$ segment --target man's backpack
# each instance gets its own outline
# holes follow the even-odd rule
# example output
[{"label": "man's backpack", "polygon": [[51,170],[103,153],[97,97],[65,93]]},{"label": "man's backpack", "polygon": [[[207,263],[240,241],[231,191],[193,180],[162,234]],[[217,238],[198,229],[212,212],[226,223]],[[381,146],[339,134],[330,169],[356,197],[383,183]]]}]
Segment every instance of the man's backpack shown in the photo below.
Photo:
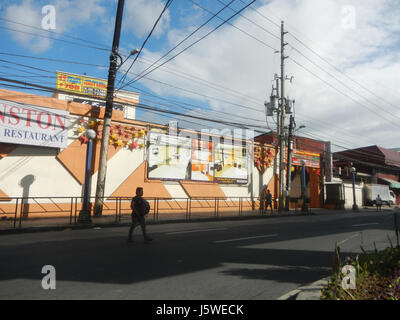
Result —
[{"label": "man's backpack", "polygon": [[145,209],[144,214],[145,212],[145,215],[149,213],[150,209],[150,205],[148,201],[144,200]]}]

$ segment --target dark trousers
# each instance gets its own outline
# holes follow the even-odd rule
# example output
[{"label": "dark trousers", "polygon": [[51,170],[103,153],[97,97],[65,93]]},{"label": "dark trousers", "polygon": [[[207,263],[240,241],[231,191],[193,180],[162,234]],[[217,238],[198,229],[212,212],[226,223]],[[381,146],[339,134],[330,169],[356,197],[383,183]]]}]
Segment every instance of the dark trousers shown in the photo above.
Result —
[{"label": "dark trousers", "polygon": [[265,208],[265,210],[266,212],[269,206],[271,210],[271,212],[273,212],[272,201],[266,201]]},{"label": "dark trousers", "polygon": [[132,224],[130,228],[128,237],[131,238],[132,238],[133,232],[136,226],[140,225],[141,227],[144,239],[147,239],[146,227],[145,218],[144,216],[139,216],[135,214],[133,214],[132,217]]}]

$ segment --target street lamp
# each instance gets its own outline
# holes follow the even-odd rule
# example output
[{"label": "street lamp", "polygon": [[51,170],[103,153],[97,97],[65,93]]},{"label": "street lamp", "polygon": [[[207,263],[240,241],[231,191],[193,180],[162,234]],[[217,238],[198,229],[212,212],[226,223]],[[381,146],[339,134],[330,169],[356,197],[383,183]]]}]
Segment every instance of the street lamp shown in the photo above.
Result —
[{"label": "street lamp", "polygon": [[355,183],[356,170],[353,166],[351,169],[352,179],[353,195],[353,204],[352,208],[354,211],[358,211],[358,207],[356,203],[355,185]]},{"label": "street lamp", "polygon": [[88,140],[87,145],[86,160],[85,175],[84,194],[83,205],[82,209],[79,214],[78,223],[91,223],[91,210],[89,205],[90,181],[91,160],[92,156],[92,140],[96,138],[97,135],[95,131],[90,129],[85,132],[85,135]]},{"label": "street lamp", "polygon": [[301,181],[302,187],[302,199],[303,197],[302,206],[302,212],[308,212],[308,209],[306,203],[306,174],[305,161],[303,160],[301,161],[302,167],[302,173],[301,177],[302,177]]}]

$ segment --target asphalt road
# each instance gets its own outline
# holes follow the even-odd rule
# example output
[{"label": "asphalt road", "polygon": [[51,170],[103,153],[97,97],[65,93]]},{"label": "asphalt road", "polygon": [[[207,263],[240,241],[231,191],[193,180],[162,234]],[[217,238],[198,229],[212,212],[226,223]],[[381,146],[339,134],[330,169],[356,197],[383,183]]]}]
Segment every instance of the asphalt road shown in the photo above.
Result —
[{"label": "asphalt road", "polygon": [[[379,249],[389,246],[388,235],[395,245],[395,235],[393,231],[393,216],[391,211],[379,213],[370,210],[369,212],[347,213],[334,212],[309,216],[283,217],[268,219],[165,224],[148,226],[148,231],[156,241],[144,245],[140,228],[135,229],[135,243],[126,243],[128,229],[123,227],[6,235],[0,236],[0,299],[176,299],[183,300],[200,299],[225,300],[275,299],[298,287],[330,275],[335,242],[349,239],[340,245],[343,257],[352,252],[360,252],[361,243],[368,251],[374,248],[374,241]],[[56,271],[56,290],[46,290],[42,289],[42,269],[43,265],[53,265]]]}]

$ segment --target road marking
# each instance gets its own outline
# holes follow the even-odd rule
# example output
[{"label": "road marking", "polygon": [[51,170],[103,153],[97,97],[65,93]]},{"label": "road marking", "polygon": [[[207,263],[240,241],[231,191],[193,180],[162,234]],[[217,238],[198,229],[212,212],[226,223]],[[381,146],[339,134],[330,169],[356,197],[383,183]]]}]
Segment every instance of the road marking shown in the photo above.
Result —
[{"label": "road marking", "polygon": [[351,225],[354,227],[365,226],[372,225],[376,225],[380,223],[368,223],[367,224],[363,224]]},{"label": "road marking", "polygon": [[358,236],[361,236],[362,238],[362,232],[355,234],[351,236],[346,239],[339,242],[336,244],[339,246],[348,241],[349,240],[350,240]]},{"label": "road marking", "polygon": [[183,234],[188,233],[204,232],[211,231],[215,231],[228,230],[228,228],[214,228],[212,229],[200,229],[185,231],[180,231],[167,233],[167,235]]},{"label": "road marking", "polygon": [[231,242],[245,240],[261,238],[270,237],[274,237],[278,236],[277,234],[273,234],[271,235],[266,235],[250,237],[240,238],[224,240],[215,241],[215,243],[220,243]]}]

